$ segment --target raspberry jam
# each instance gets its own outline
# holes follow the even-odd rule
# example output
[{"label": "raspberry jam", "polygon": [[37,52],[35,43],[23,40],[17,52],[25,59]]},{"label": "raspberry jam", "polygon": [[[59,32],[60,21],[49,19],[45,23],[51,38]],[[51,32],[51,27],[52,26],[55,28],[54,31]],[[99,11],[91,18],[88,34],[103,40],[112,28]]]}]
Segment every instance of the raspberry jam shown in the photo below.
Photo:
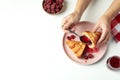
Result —
[{"label": "raspberry jam", "polygon": [[116,56],[111,56],[113,57],[108,58],[107,63],[107,65],[110,69],[115,70],[120,70],[120,57]]},{"label": "raspberry jam", "polygon": [[90,40],[91,39],[89,39],[85,36],[84,35],[80,37],[80,40],[85,43],[90,44],[92,44]]}]

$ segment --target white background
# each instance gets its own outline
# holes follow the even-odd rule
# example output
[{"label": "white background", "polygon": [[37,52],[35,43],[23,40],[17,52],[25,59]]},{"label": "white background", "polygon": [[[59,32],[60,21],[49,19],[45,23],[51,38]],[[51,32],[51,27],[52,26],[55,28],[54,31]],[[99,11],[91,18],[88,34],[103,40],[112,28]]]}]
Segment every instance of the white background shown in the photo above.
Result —
[{"label": "white background", "polygon": [[[73,11],[75,4],[77,0],[64,0],[66,1],[65,6],[66,4],[65,10],[63,13],[56,15],[50,15],[44,12],[42,8],[42,0],[0,0],[0,80],[120,80],[120,71],[112,71],[107,68],[105,63],[108,57],[114,55],[120,55],[120,51],[118,51],[120,47],[118,44],[116,44],[112,39],[111,41],[105,56],[101,61],[93,65],[85,66],[76,63],[69,59],[66,55],[63,49],[62,44],[62,39],[64,34],[61,28],[61,22],[63,17],[67,15],[71,12]],[[85,20],[93,22],[96,22],[97,20],[103,13],[108,7],[112,1],[113,0],[94,0],[86,11],[81,20]]]}]

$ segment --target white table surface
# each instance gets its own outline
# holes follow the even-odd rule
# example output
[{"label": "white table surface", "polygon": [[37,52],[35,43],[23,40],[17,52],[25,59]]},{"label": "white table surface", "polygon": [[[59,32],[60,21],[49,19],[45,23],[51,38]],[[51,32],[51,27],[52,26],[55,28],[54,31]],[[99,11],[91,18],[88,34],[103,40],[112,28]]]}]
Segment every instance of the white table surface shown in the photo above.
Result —
[{"label": "white table surface", "polygon": [[[109,70],[106,66],[106,62],[107,58],[113,55],[120,55],[120,44],[116,44],[113,40],[111,40],[107,51],[106,54],[102,60],[97,63],[93,65],[85,66],[78,64],[74,62],[70,59],[68,58],[63,49],[62,43],[62,39],[64,34],[61,28],[61,24],[62,18],[72,12],[74,7],[77,0],[65,0],[66,2],[66,8],[64,12],[58,15],[50,15],[44,12],[42,8],[42,0],[0,0],[0,80],[120,80],[120,71],[113,71]],[[96,22],[97,20],[103,13],[108,7],[112,1],[113,0],[94,0],[86,11],[81,20],[86,21]]]}]

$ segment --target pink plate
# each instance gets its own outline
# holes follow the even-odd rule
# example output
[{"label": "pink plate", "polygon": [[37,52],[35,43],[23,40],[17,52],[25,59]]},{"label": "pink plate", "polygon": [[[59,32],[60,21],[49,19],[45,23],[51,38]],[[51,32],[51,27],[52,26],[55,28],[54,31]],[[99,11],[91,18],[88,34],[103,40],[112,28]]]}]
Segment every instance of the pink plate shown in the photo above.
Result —
[{"label": "pink plate", "polygon": [[[103,57],[105,53],[107,48],[107,44],[104,45],[100,47],[98,52],[91,53],[94,55],[94,58],[88,59],[89,60],[78,58],[76,56],[66,44],[65,42],[67,38],[67,36],[71,35],[73,33],[65,33],[63,39],[63,47],[65,52],[68,56],[69,58],[78,63],[86,65],[88,64],[92,64],[97,62]],[[75,28],[76,26],[76,31],[75,32],[79,34],[80,36],[82,32],[85,31],[91,31],[93,28],[94,24],[89,22],[81,22],[74,26]],[[76,36],[75,40],[78,41],[79,41],[79,38]]]}]

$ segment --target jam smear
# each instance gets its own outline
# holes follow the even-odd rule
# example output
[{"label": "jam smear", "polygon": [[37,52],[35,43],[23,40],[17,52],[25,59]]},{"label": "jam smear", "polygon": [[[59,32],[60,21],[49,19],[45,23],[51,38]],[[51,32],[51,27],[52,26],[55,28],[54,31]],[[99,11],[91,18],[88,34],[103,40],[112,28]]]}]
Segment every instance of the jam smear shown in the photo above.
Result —
[{"label": "jam smear", "polygon": [[88,47],[88,46],[87,44],[82,55],[82,58],[86,60],[94,58],[94,55],[91,53],[93,53],[93,49]]},{"label": "jam smear", "polygon": [[89,39],[85,36],[84,35],[80,37],[81,41],[88,44],[92,44],[93,43],[89,40],[91,39]]}]

